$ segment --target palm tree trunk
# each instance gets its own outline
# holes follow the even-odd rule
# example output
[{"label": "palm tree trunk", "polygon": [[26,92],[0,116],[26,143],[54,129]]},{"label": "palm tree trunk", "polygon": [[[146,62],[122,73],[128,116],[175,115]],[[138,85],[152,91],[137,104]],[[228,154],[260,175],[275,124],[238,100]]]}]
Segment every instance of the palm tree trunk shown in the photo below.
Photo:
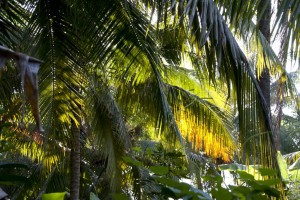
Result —
[{"label": "palm tree trunk", "polygon": [[80,148],[80,127],[77,127],[77,126],[73,120],[72,121],[71,125],[72,135],[73,137],[71,142],[71,146],[70,165],[70,175],[71,173],[70,182],[70,199],[73,200],[79,200],[80,194],[80,163],[81,159]]},{"label": "palm tree trunk", "polygon": [[[260,0],[259,6],[258,9],[258,15],[259,19],[258,21],[259,29],[269,43],[270,43],[270,38],[271,32],[270,34],[271,10],[271,0]],[[263,71],[261,74],[258,80],[261,89],[265,99],[267,107],[268,107],[268,114],[271,120],[271,114],[270,107],[271,109],[270,94],[271,90],[270,89],[270,76],[269,69],[265,65]],[[279,169],[279,165],[277,161],[276,162],[277,151],[275,142],[276,138],[275,139],[274,131],[272,131],[271,145],[272,145],[271,149],[271,156],[275,159],[275,163],[270,164],[277,169]],[[278,188],[280,188],[283,195],[283,192],[284,182],[282,182],[282,185],[278,185]],[[281,179],[281,174],[279,170],[278,170],[277,174]],[[282,198],[285,199],[285,197]]]},{"label": "palm tree trunk", "polygon": [[[284,97],[283,95],[285,91],[284,83],[280,78],[278,82],[278,85],[276,95],[276,103],[274,121],[273,123],[274,127],[274,137],[275,145],[277,150],[281,150],[281,145],[280,132],[282,117],[283,112],[282,108],[283,108]],[[284,17],[284,28],[281,37],[281,44],[279,53],[279,57],[280,61],[284,67],[285,67],[287,60],[287,51],[286,53],[288,42],[288,36],[287,27],[288,29],[287,21],[287,17],[288,16]],[[282,0],[279,0],[278,4],[282,3]]]},{"label": "palm tree trunk", "polygon": [[[258,11],[258,19],[259,17],[258,23],[259,29],[269,43],[270,43],[270,29],[271,9],[271,0],[261,0],[259,4]],[[269,69],[265,66],[262,72],[259,77],[258,81],[263,94],[267,105],[269,109],[269,116],[270,114],[270,76]]]}]

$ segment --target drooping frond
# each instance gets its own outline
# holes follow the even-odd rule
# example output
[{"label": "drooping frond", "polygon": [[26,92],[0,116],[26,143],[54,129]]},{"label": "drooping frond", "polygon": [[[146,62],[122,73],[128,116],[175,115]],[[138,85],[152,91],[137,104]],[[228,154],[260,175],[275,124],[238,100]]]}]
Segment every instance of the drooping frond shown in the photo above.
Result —
[{"label": "drooping frond", "polygon": [[[209,74],[210,80],[218,79],[222,82],[226,84],[229,89],[229,95],[235,96],[239,114],[239,129],[240,141],[243,147],[242,151],[249,159],[250,155],[256,155],[259,151],[261,154],[250,162],[262,162],[266,166],[270,166],[275,163],[275,155],[271,133],[271,122],[268,109],[261,91],[254,74],[250,67],[246,57],[239,46],[225,22],[219,10],[212,0],[207,1],[188,1],[190,2],[181,1],[180,3],[173,1],[172,7],[180,9],[185,7],[184,12],[178,12],[178,18],[186,19],[189,26],[187,27],[190,34],[190,43],[198,56],[206,58],[205,66]],[[171,6],[168,2],[162,1],[165,6]],[[163,13],[165,10],[161,10]],[[192,66],[196,68],[197,66]]]},{"label": "drooping frond", "polygon": [[[259,30],[255,28],[254,22],[250,26],[249,30],[244,30],[235,34],[240,36],[246,44],[245,48],[247,57],[251,60],[250,66],[255,73],[257,77],[261,74],[264,68],[268,68],[271,76],[280,81],[282,86],[284,89],[279,94],[281,97],[289,95],[293,95],[296,91],[295,87],[293,86],[293,82],[286,69],[286,60],[284,61],[282,56],[288,56],[286,55],[276,55],[276,54],[270,44]],[[281,51],[287,51],[286,47],[282,47]],[[250,30],[253,34],[251,35],[246,35]]]},{"label": "drooping frond", "polygon": [[194,149],[203,151],[209,156],[215,159],[220,158],[226,162],[231,161],[233,153],[235,149],[235,142],[231,134],[232,130],[233,130],[230,123],[231,121],[231,117],[229,113],[225,113],[220,110],[214,105],[180,88],[174,87],[169,87],[169,95],[171,99],[176,99],[182,103],[173,102],[174,108],[175,117],[177,121],[180,131],[187,141],[191,142],[192,146]]},{"label": "drooping frond", "polygon": [[[263,11],[267,8],[263,6],[262,8],[260,4],[259,5],[259,0],[251,0],[241,1],[233,0],[235,1],[221,0],[218,0],[214,1],[221,11],[222,15],[225,16],[225,21],[228,21],[230,25],[230,28],[232,28],[237,32],[241,30],[249,30],[253,21],[254,17],[257,15],[257,11],[260,6]],[[257,16],[258,20],[261,16]],[[249,35],[252,32],[248,32]]]},{"label": "drooping frond", "polygon": [[[168,100],[173,112],[180,131],[186,141],[191,143],[194,150],[198,150],[205,151],[210,156],[214,158],[221,158],[226,161],[229,161],[235,148],[235,142],[231,135],[233,128],[231,122],[232,118],[232,109],[225,94],[226,92],[225,88],[216,88],[204,79],[197,81],[192,69],[189,73],[187,69],[171,66],[166,66],[164,70],[164,84],[166,84],[166,92]],[[205,71],[201,71],[203,78],[205,75]]]},{"label": "drooping frond", "polygon": [[[153,28],[147,18],[136,8],[129,2],[122,2],[122,3],[113,1],[114,3],[107,8],[110,12],[105,13],[100,24],[104,28],[99,34],[99,40],[95,41],[99,46],[95,45],[95,48],[101,48],[99,60],[102,62],[97,66],[105,66],[103,67],[111,77],[115,78],[116,85],[123,84],[134,80],[134,84],[138,84],[146,80],[151,76],[155,80],[159,95],[157,100],[161,106],[160,108],[162,112],[161,118],[164,126],[170,126],[177,136],[177,138],[183,142],[182,136],[179,131],[169,105],[165,92],[165,87],[161,78],[161,69],[162,63],[161,59],[157,53],[158,49],[154,39]],[[107,44],[102,42],[103,41],[107,42]]]},{"label": "drooping frond", "polygon": [[[27,13],[26,11],[21,5],[18,1],[1,1],[0,4],[0,13],[1,11],[0,20],[0,45],[5,45],[6,47],[15,49],[18,42],[20,38],[20,35],[21,27],[24,26]],[[19,45],[18,48],[20,48]]]},{"label": "drooping frond", "polygon": [[[82,103],[81,95],[79,91],[84,82],[81,65],[79,63],[78,58],[85,55],[79,50],[80,45],[77,41],[76,28],[73,24],[75,19],[71,17],[73,11],[66,1],[59,1],[38,1],[36,5],[29,4],[27,9],[32,12],[29,22],[23,33],[24,43],[26,47],[24,51],[43,60],[44,64],[41,66],[39,74],[40,88],[40,105],[42,114],[47,136],[54,137],[65,135],[70,131],[69,125],[72,119],[78,124],[76,115],[80,115],[80,110]],[[66,142],[64,145],[67,146]]]},{"label": "drooping frond", "polygon": [[291,57],[291,58],[297,60],[298,58],[298,65],[300,62],[300,39],[299,41],[300,35],[300,2],[296,0],[283,0],[278,2],[278,9],[277,14],[275,20],[274,29],[275,30],[277,35],[279,33],[284,34],[285,38],[286,36],[286,41],[284,45],[284,48],[285,52],[291,52],[284,55],[287,57],[289,53]]},{"label": "drooping frond", "polygon": [[[277,57],[270,49],[270,45],[264,41],[265,39],[260,32],[257,21],[262,17],[257,11],[260,10],[260,13],[264,13],[267,8],[266,0],[263,4],[260,0],[247,1],[239,1],[217,0],[215,2],[224,17],[226,22],[229,22],[231,30],[245,38],[255,38],[259,44],[264,49],[257,48],[258,51],[263,50],[265,54],[263,59],[271,59],[276,65],[280,64]],[[300,32],[299,19],[299,13],[300,5],[298,1],[281,0],[283,1],[272,1],[272,4],[274,4],[274,19],[273,30],[271,33],[274,38],[278,39],[278,37],[285,37],[285,42],[282,44],[285,52],[286,59],[289,55],[293,60],[297,60],[298,55],[299,51],[299,36]],[[248,43],[249,40],[245,39],[245,43]],[[258,52],[258,55],[264,55]],[[270,64],[269,67],[273,67]]]},{"label": "drooping frond", "polygon": [[121,188],[121,168],[122,156],[126,155],[130,150],[131,144],[130,137],[125,127],[124,121],[117,104],[108,88],[102,84],[97,81],[95,81],[93,85],[87,92],[88,92],[86,108],[88,109],[88,116],[91,121],[89,122],[90,128],[96,139],[93,144],[101,153],[106,160],[107,158],[107,166],[105,171],[111,187],[111,191],[120,192]]},{"label": "drooping frond", "polygon": [[[165,96],[171,113],[174,113],[174,119],[178,127],[183,142],[190,143],[191,149],[203,151],[214,158],[221,158],[226,161],[230,161],[235,145],[232,137],[230,133],[232,129],[230,122],[231,117],[229,112],[220,109],[216,106],[205,99],[201,99],[200,97],[177,86],[174,86],[163,83]],[[127,108],[127,113],[131,113],[129,115],[141,113],[151,117],[153,122],[154,122],[153,118],[158,119],[156,127],[160,128],[167,135],[168,141],[170,138],[167,133],[171,129],[164,130],[164,124],[162,116],[163,115],[160,102],[159,103],[161,93],[159,91],[154,81],[149,80],[148,82],[133,87],[132,84],[121,88],[121,96],[119,97],[122,102],[126,102]]]}]

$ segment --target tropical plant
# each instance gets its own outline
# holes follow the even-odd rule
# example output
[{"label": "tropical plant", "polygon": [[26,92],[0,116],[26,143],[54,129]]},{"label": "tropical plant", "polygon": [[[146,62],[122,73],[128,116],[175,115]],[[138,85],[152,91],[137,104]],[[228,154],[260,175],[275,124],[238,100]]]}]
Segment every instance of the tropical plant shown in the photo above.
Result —
[{"label": "tropical plant", "polygon": [[299,166],[300,160],[300,152],[298,151],[297,151],[282,156],[282,165],[286,167],[285,170],[283,166],[284,171],[285,175],[286,173],[285,180],[288,184],[288,188],[287,195],[289,199],[298,199],[299,197],[299,193],[300,173],[300,164]]},{"label": "tropical plant", "polygon": [[[18,130],[20,137],[15,138],[16,150],[14,155],[21,155],[32,159],[33,177],[38,177],[35,185],[26,193],[27,197],[40,196],[45,193],[70,191],[71,199],[78,199],[82,196],[89,196],[92,191],[107,197],[110,193],[123,193],[125,188],[124,174],[135,174],[134,168],[126,168],[126,162],[121,158],[132,154],[131,145],[136,142],[128,130],[141,126],[154,138],[160,138],[171,149],[177,148],[187,155],[195,151],[205,151],[207,155],[225,162],[232,161],[235,149],[241,153],[239,158],[247,163],[261,164],[265,167],[278,167],[276,163],[276,153],[272,136],[272,127],[269,108],[257,79],[266,66],[272,74],[287,77],[266,39],[257,28],[252,18],[264,19],[258,16],[266,10],[258,1],[227,1],[223,0],[189,1],[143,1],[117,0],[101,1],[37,0],[19,1],[1,1],[0,32],[0,43],[8,47],[36,57],[44,61],[39,73],[40,103],[41,115],[45,130],[44,135]],[[17,111],[21,108],[20,97],[22,93],[16,72],[7,64],[6,73],[1,76],[1,105],[10,111],[4,121],[18,122],[21,115]],[[280,2],[276,23],[279,25],[279,33],[282,28],[282,16],[290,16],[284,22],[289,24],[288,28],[294,56],[299,52],[299,22],[298,17],[299,3],[295,0]],[[242,36],[256,52],[254,63],[250,63],[232,33],[237,37]],[[238,115],[238,138],[232,138],[232,119]],[[24,118],[29,126],[33,120],[32,114],[28,114]],[[15,197],[22,191],[28,188],[20,188]],[[14,78],[2,80],[10,74]],[[192,162],[188,156],[185,161]],[[66,177],[72,177],[69,182]]]}]

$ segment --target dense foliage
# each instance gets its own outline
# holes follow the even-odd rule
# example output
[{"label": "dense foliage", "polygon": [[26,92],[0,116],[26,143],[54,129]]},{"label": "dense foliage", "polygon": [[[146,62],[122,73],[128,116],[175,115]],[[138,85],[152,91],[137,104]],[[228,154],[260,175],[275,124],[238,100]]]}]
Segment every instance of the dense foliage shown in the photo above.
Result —
[{"label": "dense foliage", "polygon": [[[257,22],[264,20],[260,13],[267,12],[267,0],[242,1],[212,0],[146,0],[108,0],[104,1],[90,0],[5,0],[0,2],[0,45],[43,60],[39,73],[39,102],[44,132],[35,129],[34,115],[28,101],[22,113],[22,97],[24,93],[16,63],[11,60],[5,63],[0,54],[0,159],[0,185],[12,199],[39,198],[47,199],[58,198],[44,193],[61,196],[70,193],[70,199],[103,199],[107,198],[164,199],[169,197],[191,199],[222,199],[250,198],[286,197],[281,180],[285,178],[282,166],[278,161],[273,135],[271,108],[263,95],[267,92],[261,86],[260,75],[267,69],[282,89],[275,95],[280,99],[288,95],[292,103],[297,98],[290,75],[285,69],[285,63],[273,50]],[[300,4],[298,0],[281,0],[274,12],[274,28],[271,36],[278,41],[285,33],[285,39],[281,43],[281,51],[287,60],[288,55],[299,64]],[[232,170],[242,185],[226,187],[217,165],[236,162],[252,166],[270,180],[255,180],[255,177],[237,168]],[[299,141],[295,140],[298,130],[295,130],[290,141],[296,146],[286,153],[299,149]],[[298,123],[284,116],[283,131],[292,132],[286,123]],[[293,167],[294,160],[287,164]]]}]

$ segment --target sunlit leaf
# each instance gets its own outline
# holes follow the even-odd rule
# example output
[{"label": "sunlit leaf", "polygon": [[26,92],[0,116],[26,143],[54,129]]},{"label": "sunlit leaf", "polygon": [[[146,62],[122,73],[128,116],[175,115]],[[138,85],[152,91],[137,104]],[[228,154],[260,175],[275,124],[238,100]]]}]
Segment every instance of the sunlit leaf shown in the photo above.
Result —
[{"label": "sunlit leaf", "polygon": [[289,168],[289,170],[292,170],[290,171],[295,170],[299,170],[300,168],[300,158],[298,158]]},{"label": "sunlit leaf", "polygon": [[277,153],[277,158],[280,171],[282,177],[284,181],[287,181],[288,179],[288,170],[286,161],[283,158],[283,157],[279,151]]},{"label": "sunlit leaf", "polygon": [[169,173],[169,167],[163,166],[153,166],[149,167],[150,171],[154,173],[154,174],[161,175],[165,175]]},{"label": "sunlit leaf", "polygon": [[64,200],[64,199],[66,192],[63,192],[59,193],[55,193],[43,194],[42,196],[42,200]]}]

